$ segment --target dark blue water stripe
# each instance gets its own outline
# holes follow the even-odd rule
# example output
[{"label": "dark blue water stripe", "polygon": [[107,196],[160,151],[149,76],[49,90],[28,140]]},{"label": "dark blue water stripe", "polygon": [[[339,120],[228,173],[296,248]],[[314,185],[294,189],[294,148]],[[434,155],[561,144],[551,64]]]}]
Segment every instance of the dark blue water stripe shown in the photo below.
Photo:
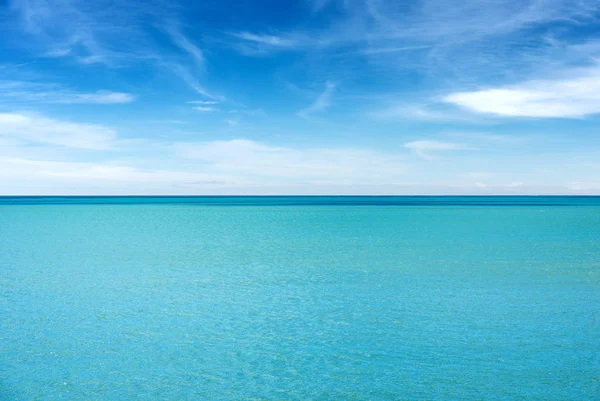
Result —
[{"label": "dark blue water stripe", "polygon": [[108,205],[158,205],[162,204],[177,205],[250,206],[491,206],[495,207],[508,206],[600,206],[600,196],[1,196],[0,205]]}]

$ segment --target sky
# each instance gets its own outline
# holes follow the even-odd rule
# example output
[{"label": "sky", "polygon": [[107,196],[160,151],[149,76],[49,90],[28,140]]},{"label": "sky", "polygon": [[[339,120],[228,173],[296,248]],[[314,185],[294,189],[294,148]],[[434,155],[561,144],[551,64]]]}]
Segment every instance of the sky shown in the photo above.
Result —
[{"label": "sky", "polygon": [[233,0],[209,1],[175,0],[0,0],[0,195],[377,194],[600,194],[600,0]]}]

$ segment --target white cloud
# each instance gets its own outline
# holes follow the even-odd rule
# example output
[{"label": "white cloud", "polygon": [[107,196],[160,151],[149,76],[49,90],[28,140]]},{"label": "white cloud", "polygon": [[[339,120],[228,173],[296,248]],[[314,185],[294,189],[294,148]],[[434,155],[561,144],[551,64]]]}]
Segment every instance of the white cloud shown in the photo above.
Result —
[{"label": "white cloud", "polygon": [[175,149],[181,157],[198,160],[208,164],[213,172],[226,173],[245,178],[253,182],[257,181],[266,184],[299,184],[310,185],[332,183],[358,183],[392,183],[397,181],[403,176],[404,164],[398,156],[384,152],[349,148],[318,148],[300,149],[272,146],[245,139],[238,139],[227,141],[217,141],[175,144]]},{"label": "white cloud", "polygon": [[51,58],[58,58],[67,56],[71,54],[72,50],[69,48],[57,48],[49,51],[43,54],[44,57]]},{"label": "white cloud", "polygon": [[[261,33],[241,32],[233,32],[228,35],[235,40],[230,45],[241,54],[248,56],[262,56],[271,54],[275,52],[292,51],[308,48],[314,44],[312,39],[304,35],[293,34],[289,35],[274,35]],[[230,37],[225,41],[231,42]]]},{"label": "white cloud", "polygon": [[308,118],[311,114],[325,111],[327,109],[331,106],[333,92],[336,87],[336,85],[332,82],[328,80],[325,84],[325,88],[322,92],[309,107],[297,113],[300,116],[304,118]]},{"label": "white cloud", "polygon": [[196,106],[198,107],[194,107],[193,109],[200,112],[210,112],[217,111],[219,110],[213,107],[212,107]]},{"label": "white cloud", "polygon": [[191,88],[197,93],[206,97],[210,99],[219,99],[220,97],[212,94],[205,89],[200,83],[196,77],[190,72],[188,68],[180,64],[174,63],[168,63],[164,65],[169,68],[182,80]]},{"label": "white cloud", "polygon": [[134,101],[135,97],[132,95],[127,93],[103,91],[97,91],[99,92],[87,94],[85,93],[74,94],[70,96],[67,94],[63,94],[63,99],[57,99],[55,103],[83,103],[106,104],[110,104],[129,103]]},{"label": "white cloud", "polygon": [[[143,63],[144,68],[165,68],[171,71],[198,93],[214,99],[202,86],[191,71],[191,68],[200,68],[206,63],[202,50],[176,28],[178,23],[177,15],[180,10],[174,3],[160,0],[151,0],[144,3],[143,7],[134,1],[126,0],[115,2],[111,0],[78,1],[70,0],[12,0],[12,11],[10,31],[12,35],[25,34],[19,41],[27,44],[27,49],[39,56],[48,58],[69,57],[82,64],[102,64],[107,67],[116,68]],[[180,53],[175,48],[167,49],[150,28],[159,25],[164,26],[166,21],[170,21],[166,31],[173,43],[185,52],[194,63],[193,67],[182,62]]]},{"label": "white cloud", "polygon": [[478,171],[474,172],[467,172],[462,174],[462,176],[468,179],[475,179],[477,180],[488,179],[494,176],[494,174],[489,172],[481,172]]},{"label": "white cloud", "polygon": [[[439,166],[431,168],[429,163],[407,164],[397,152],[337,147],[333,148],[275,146],[245,139],[222,141],[184,142],[174,143],[139,141],[126,146],[119,142],[119,155],[124,156],[121,160],[108,159],[113,153],[95,152],[95,161],[80,162],[86,153],[81,153],[72,147],[62,150],[52,142],[42,142],[36,137],[34,146],[6,141],[0,134],[0,193],[5,194],[345,194],[485,194],[598,193],[599,186],[584,169],[570,175],[571,178],[579,176],[579,181],[561,177],[546,185],[530,185],[526,182],[540,182],[539,175],[531,174],[531,169],[524,166],[518,167],[523,171],[505,174],[501,171],[491,174],[483,172],[461,173],[461,167],[453,163],[447,171],[440,171]],[[448,151],[460,147],[432,142],[413,143],[410,147],[437,151]],[[0,116],[0,125],[4,127],[11,124],[25,126],[21,115]],[[479,165],[463,159],[463,167]],[[489,160],[490,165],[503,165],[497,160]]]},{"label": "white cloud", "polygon": [[98,91],[90,93],[84,93],[75,91],[56,84],[25,81],[6,81],[0,81],[0,98],[4,98],[12,102],[52,103],[63,104],[120,104],[133,102],[136,98],[132,94],[120,92],[106,91]]},{"label": "white cloud", "polygon": [[136,98],[134,96],[128,93],[101,91],[97,91],[99,92],[86,94],[87,93],[69,94],[57,94],[55,101],[57,103],[77,103],[86,104],[84,103],[93,104],[120,104],[133,102]]},{"label": "white cloud", "polygon": [[[26,156],[27,151],[14,157],[10,151],[0,156],[0,192],[5,194],[16,193],[43,194],[48,193],[79,194],[94,193],[102,194],[213,193],[351,193],[354,186],[363,186],[366,192],[382,190],[379,186],[401,182],[404,172],[404,165],[397,156],[378,151],[344,148],[315,148],[303,149],[273,146],[249,140],[239,139],[228,141],[184,142],[174,144],[169,148],[176,153],[168,158],[152,159],[127,158],[121,161],[79,162],[46,159],[53,154],[39,155],[45,159]],[[19,123],[22,119],[18,116],[11,116],[12,123]],[[135,154],[145,152],[138,147]],[[162,143],[161,149],[170,149]],[[71,149],[69,157],[76,155]],[[8,122],[9,118],[2,117],[4,122]],[[150,165],[141,169],[140,165]]]},{"label": "white cloud", "polygon": [[195,60],[196,64],[200,67],[204,67],[205,59],[202,50],[193,43],[174,26],[174,24],[172,24],[167,28],[167,32],[170,36],[173,42],[179,47],[184,50]]},{"label": "white cloud", "polygon": [[71,162],[48,160],[39,160],[23,158],[0,158],[0,194],[8,195],[13,194],[65,194],[69,195],[90,194],[104,195],[109,194],[162,194],[195,193],[200,189],[210,193],[220,192],[223,186],[235,184],[235,181],[229,182],[228,177],[211,175],[206,173],[164,169],[149,169],[139,168],[115,162],[92,163],[88,162]]},{"label": "white cloud", "polygon": [[401,120],[403,121],[408,119],[412,120],[462,122],[476,122],[471,114],[464,112],[458,112],[455,110],[448,110],[449,107],[438,107],[438,105],[426,104],[415,104],[411,105],[403,104],[393,104],[377,110],[369,112],[368,115],[373,118],[379,120]]},{"label": "white cloud", "polygon": [[583,193],[592,193],[599,194],[600,192],[600,182],[572,182],[569,186],[570,189],[576,192]]},{"label": "white cloud", "polygon": [[420,45],[418,46],[412,46],[390,47],[369,48],[362,51],[363,54],[368,55],[382,55],[386,54],[403,52],[415,50],[419,50],[428,49],[432,47],[428,45]]},{"label": "white cloud", "polygon": [[241,32],[239,33],[232,33],[232,36],[248,41],[270,46],[287,48],[286,47],[294,47],[298,42],[295,40],[278,36],[262,34],[257,34],[246,32]]},{"label": "white cloud", "polygon": [[530,81],[511,86],[481,90],[472,92],[460,92],[451,94],[443,98],[443,101],[462,107],[470,111],[508,117],[569,118],[577,118],[600,113],[600,67],[596,66],[592,68],[571,70],[565,73],[562,78]]},{"label": "white cloud", "polygon": [[115,131],[109,128],[99,125],[74,123],[47,118],[38,115],[17,113],[0,113],[0,138],[5,138],[27,143],[36,143],[63,146],[71,148],[90,149],[107,149],[111,148],[117,135]]},{"label": "white cloud", "polygon": [[548,0],[536,2],[527,2],[519,0],[501,0],[484,3],[480,0],[464,0],[459,2],[444,0],[422,0],[411,10],[401,3],[393,0],[371,0],[366,8],[366,13],[390,36],[437,40],[455,40],[459,37],[464,41],[474,41],[486,36],[505,34],[521,30],[531,26],[562,20],[576,21],[592,17],[599,6],[595,0]]},{"label": "white cloud", "polygon": [[467,145],[462,143],[447,142],[436,140],[416,140],[404,144],[404,147],[413,151],[419,156],[426,159],[432,159],[434,154],[441,151],[467,150],[472,148]]},{"label": "white cloud", "polygon": [[109,66],[119,66],[146,58],[152,53],[153,43],[152,37],[145,30],[149,18],[171,18],[174,8],[166,2],[158,1],[147,1],[142,8],[127,0],[116,2],[109,0],[81,1],[69,0],[12,0],[10,9],[13,14],[11,20],[15,34],[20,29],[29,36],[26,45],[43,57],[71,57],[84,64],[99,63]]},{"label": "white cloud", "polygon": [[499,194],[506,193],[504,194],[517,193],[521,193],[522,189],[526,187],[525,183],[520,181],[511,182],[506,184],[490,184],[479,182],[474,183],[473,186],[479,189],[486,190],[493,194]]},{"label": "white cloud", "polygon": [[210,105],[214,105],[219,103],[219,101],[213,100],[197,100],[193,101],[189,101],[185,103],[191,104]]},{"label": "white cloud", "polygon": [[309,0],[309,4],[310,2],[312,7],[313,12],[318,12],[324,9],[330,4],[336,1],[337,0]]},{"label": "white cloud", "polygon": [[19,158],[0,158],[0,165],[9,166],[13,168],[3,169],[5,178],[16,178],[71,179],[122,181],[126,181],[143,178],[136,174],[138,170],[126,166],[112,165],[108,163],[68,162],[57,161],[35,160]]},{"label": "white cloud", "polygon": [[[351,81],[357,82],[366,77],[385,83],[384,91],[400,88],[403,98],[412,97],[414,93],[407,93],[406,88],[421,88],[434,89],[437,84],[448,85],[457,88],[503,79],[513,79],[520,76],[524,80],[535,72],[553,66],[560,68],[573,60],[566,48],[582,38],[578,30],[597,22],[600,3],[596,0],[503,0],[483,2],[479,0],[416,0],[410,6],[395,0],[315,0],[310,2],[316,11],[324,4],[335,3],[335,13],[328,14],[326,20],[318,24],[304,24],[305,28],[268,35],[249,34],[248,40],[234,40],[231,46],[248,55],[262,55],[289,50],[299,50],[308,56],[301,65],[309,64],[315,75],[324,76],[335,82]],[[435,110],[420,112],[416,109],[412,117],[424,119],[447,119]],[[556,45],[547,38],[554,36],[567,39],[564,44]],[[406,86],[407,71],[418,80]],[[592,49],[580,50],[587,55]],[[449,115],[449,120],[460,119]],[[359,61],[361,56],[369,59]],[[590,33],[590,39],[597,35]]]}]

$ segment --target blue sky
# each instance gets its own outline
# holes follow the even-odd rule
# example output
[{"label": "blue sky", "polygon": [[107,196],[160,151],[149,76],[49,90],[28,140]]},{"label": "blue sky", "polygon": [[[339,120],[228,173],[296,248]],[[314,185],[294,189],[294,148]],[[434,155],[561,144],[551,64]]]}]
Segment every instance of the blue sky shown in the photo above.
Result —
[{"label": "blue sky", "polygon": [[219,1],[11,0],[0,2],[0,194],[600,194],[600,3],[596,0],[423,0],[405,1],[377,0]]}]

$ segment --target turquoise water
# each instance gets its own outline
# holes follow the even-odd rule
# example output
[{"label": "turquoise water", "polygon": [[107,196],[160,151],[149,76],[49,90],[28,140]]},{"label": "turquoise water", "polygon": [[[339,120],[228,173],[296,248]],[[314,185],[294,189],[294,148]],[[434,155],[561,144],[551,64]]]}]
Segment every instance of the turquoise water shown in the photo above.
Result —
[{"label": "turquoise water", "polygon": [[599,400],[600,395],[600,197],[370,197],[58,198],[0,197],[0,400],[463,400]]}]

